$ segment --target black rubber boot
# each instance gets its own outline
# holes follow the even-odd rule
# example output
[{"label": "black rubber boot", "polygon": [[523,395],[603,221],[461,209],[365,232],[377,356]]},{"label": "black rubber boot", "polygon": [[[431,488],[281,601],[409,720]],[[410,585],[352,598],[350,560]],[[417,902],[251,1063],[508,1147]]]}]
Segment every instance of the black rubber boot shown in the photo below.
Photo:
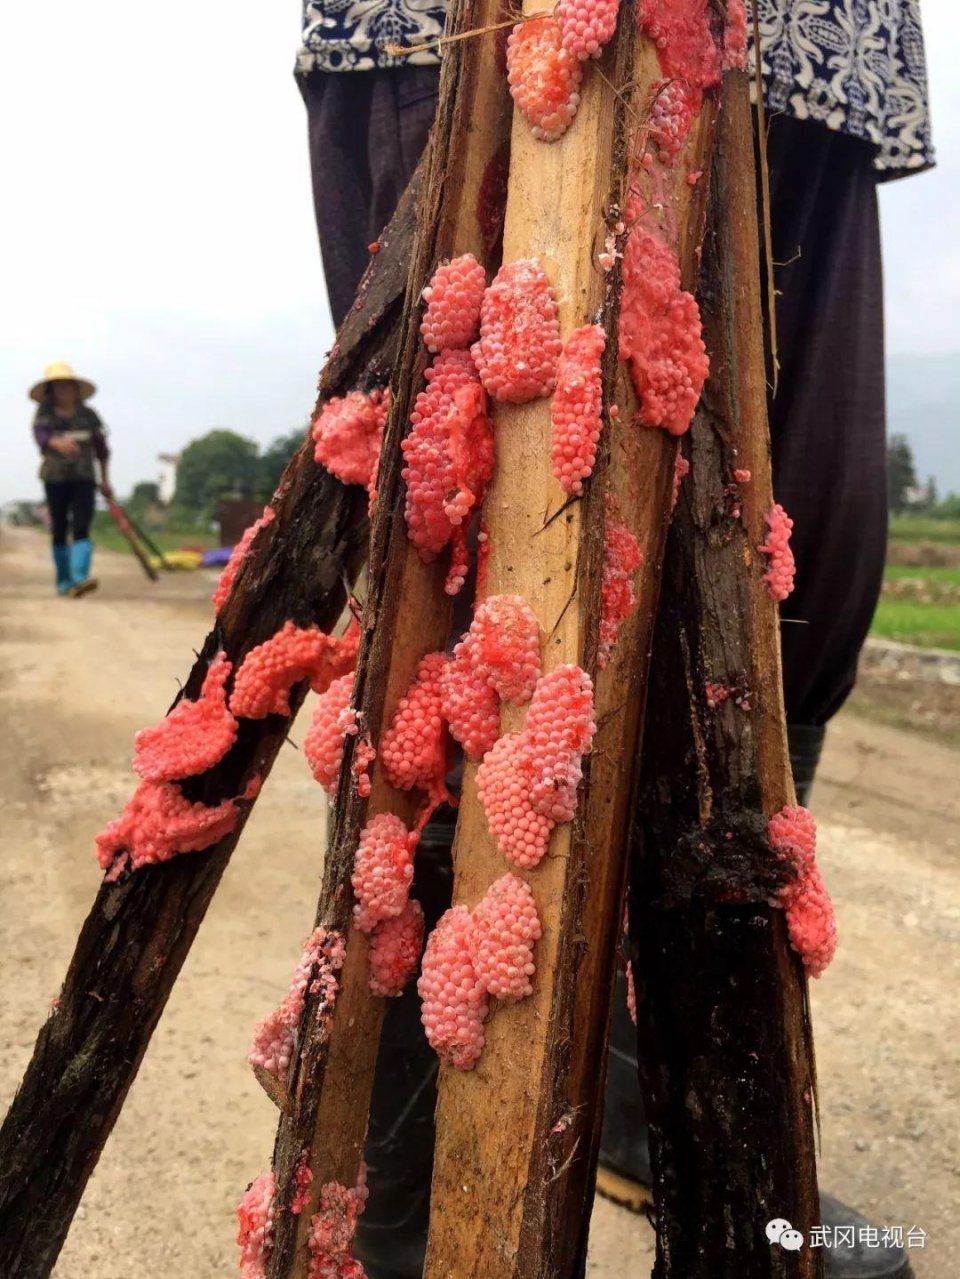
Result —
[{"label": "black rubber boot", "polygon": [[788,745],[791,767],[798,804],[807,805],[822,751],[826,730],[826,725],[809,725],[789,724],[788,729]]}]

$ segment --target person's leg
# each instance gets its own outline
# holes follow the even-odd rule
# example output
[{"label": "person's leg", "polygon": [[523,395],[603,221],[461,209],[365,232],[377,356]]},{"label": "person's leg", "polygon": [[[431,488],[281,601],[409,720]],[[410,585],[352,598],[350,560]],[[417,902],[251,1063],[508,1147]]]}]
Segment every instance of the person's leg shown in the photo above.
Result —
[{"label": "person's leg", "polygon": [[315,215],[329,302],[335,326],[339,326],[353,302],[356,288],[368,260],[367,212],[372,198],[367,141],[371,91],[376,72],[312,72],[298,81],[307,111],[308,139]]},{"label": "person's leg", "polygon": [[412,66],[388,69],[377,73],[372,95],[368,128],[368,148],[371,194],[366,228],[371,242],[376,240],[392,216],[425,148],[436,112],[439,84],[439,68],[434,66]]},{"label": "person's leg", "polygon": [[812,782],[826,725],[853,688],[859,653],[869,628],[881,586],[885,554],[887,513],[882,272],[877,198],[870,147],[816,125],[778,116],[771,121],[768,149],[772,199],[771,220],[778,301],[779,386],[770,408],[775,496],[795,522],[791,542],[796,561],[796,589],[781,608],[785,698],[795,776],[801,803]]},{"label": "person's leg", "polygon": [[70,496],[71,483],[67,482],[46,482],[44,486],[50,522],[52,542],[52,553],[55,566],[56,589],[59,594],[67,594],[72,583],[70,564],[70,549],[68,543]]},{"label": "person's leg", "polygon": [[78,596],[97,588],[97,583],[90,573],[93,545],[89,535],[95,504],[95,486],[93,480],[78,480],[73,483],[70,504],[72,522],[73,540],[70,550],[71,595]]},{"label": "person's leg", "polygon": [[347,314],[370,256],[369,248],[389,221],[423,151],[435,113],[439,71],[433,67],[404,67],[356,72],[313,72],[299,82],[308,115],[308,133],[316,220],[331,311],[337,328]]}]

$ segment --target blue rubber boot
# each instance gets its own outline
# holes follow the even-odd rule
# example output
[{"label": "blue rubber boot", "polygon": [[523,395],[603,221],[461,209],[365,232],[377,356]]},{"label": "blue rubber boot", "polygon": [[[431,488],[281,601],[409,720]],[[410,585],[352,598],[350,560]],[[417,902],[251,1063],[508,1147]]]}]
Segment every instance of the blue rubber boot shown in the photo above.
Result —
[{"label": "blue rubber boot", "polygon": [[69,545],[65,543],[53,543],[52,551],[56,572],[56,587],[58,594],[64,595],[70,591],[73,583],[71,568],[71,558]]},{"label": "blue rubber boot", "polygon": [[90,577],[90,570],[93,548],[92,541],[88,538],[73,541],[71,552],[71,570],[72,584],[70,588],[70,594],[74,597],[78,597],[96,589],[98,584],[95,578]]}]

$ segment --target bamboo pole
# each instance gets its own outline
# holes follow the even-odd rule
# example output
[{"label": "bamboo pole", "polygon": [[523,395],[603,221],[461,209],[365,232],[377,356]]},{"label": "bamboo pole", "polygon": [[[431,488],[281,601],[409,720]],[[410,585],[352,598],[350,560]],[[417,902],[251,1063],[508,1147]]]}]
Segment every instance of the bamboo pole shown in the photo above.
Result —
[{"label": "bamboo pole", "polygon": [[[123,874],[116,883],[103,882],[82,929],[57,1004],[40,1031],[30,1063],[0,1131],[0,1274],[6,1279],[45,1279],[51,1272],[88,1179],[120,1111],[174,983],[237,841],[249,808],[234,831],[210,850]],[[287,469],[273,503],[277,516],[255,542],[180,694],[197,696],[209,661],[222,647],[234,661],[289,619],[331,630],[344,609],[348,585],[360,570],[367,546],[366,495],[362,488],[345,486],[315,464],[309,439]],[[361,285],[358,307],[346,319],[319,383],[321,400],[361,384],[383,384],[395,359],[399,317],[414,227],[415,182],[402,202]],[[211,772],[188,783],[189,798],[213,804],[239,793],[252,773],[266,778],[291,722],[272,716],[262,721],[244,721],[235,747]],[[303,688],[291,700],[296,711],[304,694]]]},{"label": "bamboo pole", "polygon": [[[727,73],[712,180],[713,194],[700,294],[713,370],[686,448],[692,465],[669,538],[652,665],[649,722],[657,724],[657,750],[645,753],[635,817],[630,912],[641,1072],[650,1127],[656,1210],[657,1279],[769,1279],[786,1274],[819,1279],[823,1262],[819,1249],[787,1254],[769,1243],[763,1228],[771,1218],[784,1217],[804,1234],[819,1219],[814,1144],[815,1071],[804,975],[787,942],[783,912],[770,906],[779,873],[764,836],[767,817],[794,799],[785,734],[777,609],[763,580],[764,517],[772,502],[765,388],[752,125],[747,76]],[[731,693],[724,701],[707,695],[708,683]]]}]

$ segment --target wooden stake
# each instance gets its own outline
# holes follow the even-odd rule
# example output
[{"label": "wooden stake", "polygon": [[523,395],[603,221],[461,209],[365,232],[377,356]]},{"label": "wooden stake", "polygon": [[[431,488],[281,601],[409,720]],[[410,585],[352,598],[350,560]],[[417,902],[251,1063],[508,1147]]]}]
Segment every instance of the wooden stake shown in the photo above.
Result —
[{"label": "wooden stake", "polygon": [[[633,425],[636,402],[621,380],[621,411],[610,457],[601,458],[584,499],[549,521],[564,501],[549,464],[550,405],[543,401],[495,410],[499,467],[485,509],[491,540],[489,591],[521,593],[535,610],[545,636],[545,670],[570,661],[592,670],[595,659],[606,479],[609,475],[623,515],[647,552],[636,612],[614,663],[597,683],[598,735],[575,823],[557,829],[544,862],[524,876],[534,890],[545,933],[536,948],[537,975],[533,997],[497,1010],[488,1024],[484,1054],[469,1074],[441,1067],[426,1279],[509,1279],[573,1275],[583,1262],[593,1184],[607,1022],[621,914],[625,803],[645,684],[647,641],[657,598],[660,559],[670,503],[676,441]],[[588,71],[577,119],[559,143],[535,142],[521,116],[515,114],[503,260],[536,256],[549,274],[558,297],[563,337],[600,313],[608,332],[606,383],[609,404],[616,379],[618,275],[604,282],[593,253],[623,206],[628,132],[635,127],[661,73],[652,46],[638,40],[633,9],[624,5],[618,35],[595,76]],[[489,832],[470,766],[466,771],[455,849],[455,900],[471,907],[508,867]],[[693,132],[688,163],[664,184],[664,225],[674,227],[687,284],[695,268],[706,188],[686,183],[688,169],[706,167],[712,137],[713,105],[709,98]],[[505,732],[519,727],[524,713],[507,707],[502,718]],[[633,87],[617,95],[610,86]]]},{"label": "wooden stake", "polygon": [[[686,449],[693,464],[671,528],[653,656],[648,726],[656,726],[656,749],[645,752],[634,832],[630,918],[639,1020],[638,1037],[655,1179],[658,1279],[767,1279],[787,1275],[815,1279],[823,1273],[820,1249],[786,1254],[765,1236],[766,1221],[783,1216],[805,1235],[819,1218],[813,1139],[815,1080],[805,981],[798,960],[789,950],[782,911],[768,905],[782,874],[766,843],[766,818],[793,799],[781,687],[777,609],[763,581],[764,516],[772,503],[765,389],[751,111],[746,74],[727,73],[713,175],[713,197],[700,294],[713,371]],[[750,481],[737,482],[733,470],[750,470]]]},{"label": "wooden stake", "polygon": [[[441,260],[470,251],[492,272],[498,264],[503,208],[495,193],[503,188],[509,142],[509,100],[493,35],[453,44],[445,55],[440,97],[418,215],[420,229],[414,246],[388,427],[384,442],[370,557],[363,640],[355,680],[354,702],[365,733],[376,743],[426,653],[445,649],[451,628],[452,601],[443,592],[446,558],[425,566],[408,540],[404,515],[400,446],[428,358],[419,337],[422,289]],[[298,1215],[278,1210],[268,1271],[271,1279],[306,1276],[310,1263],[308,1244],[311,1221],[323,1186],[331,1181],[352,1187],[358,1180],[385,1001],[369,994],[368,939],[352,928],[350,879],[360,829],[376,813],[395,812],[412,826],[416,798],[392,790],[375,764],[369,800],[358,795],[351,774],[352,744],[345,752],[316,923],[348,934],[346,960],[339,976],[340,987],[329,1033],[317,1033],[315,1000],[307,998],[290,1085],[291,1105],[280,1117],[273,1162],[277,1185],[276,1204],[286,1207],[294,1198],[296,1172],[306,1151],[312,1178],[306,1202]],[[462,0],[448,18],[451,34],[497,21],[501,0]]]}]

